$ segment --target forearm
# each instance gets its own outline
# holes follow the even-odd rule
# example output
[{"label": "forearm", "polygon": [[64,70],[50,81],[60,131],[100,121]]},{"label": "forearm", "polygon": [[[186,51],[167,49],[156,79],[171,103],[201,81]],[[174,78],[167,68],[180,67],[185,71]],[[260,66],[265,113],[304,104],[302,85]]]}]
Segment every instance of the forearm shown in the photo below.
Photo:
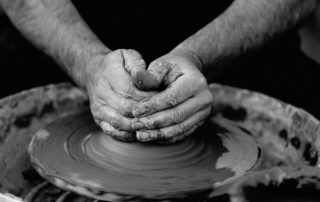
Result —
[{"label": "forearm", "polygon": [[85,86],[87,76],[91,71],[89,61],[96,56],[110,52],[90,30],[69,0],[0,0],[1,7],[8,16],[17,29],[19,29],[23,35],[39,48],[43,50],[57,61],[79,85]]},{"label": "forearm", "polygon": [[317,4],[318,0],[235,0],[231,6],[221,15],[195,34],[183,42],[173,50],[174,53],[183,54],[187,53],[200,61],[203,71],[209,71],[208,67],[218,68],[237,58],[251,50],[258,48],[268,41],[284,33],[288,30],[296,26],[312,13]]}]

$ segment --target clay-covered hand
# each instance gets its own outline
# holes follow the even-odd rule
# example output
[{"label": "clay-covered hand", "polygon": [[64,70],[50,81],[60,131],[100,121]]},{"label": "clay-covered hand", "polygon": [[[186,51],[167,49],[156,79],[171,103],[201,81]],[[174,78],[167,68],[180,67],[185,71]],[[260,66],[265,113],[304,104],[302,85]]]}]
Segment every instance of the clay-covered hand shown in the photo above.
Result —
[{"label": "clay-covered hand", "polygon": [[86,82],[86,87],[89,97],[91,110],[96,123],[108,134],[120,140],[130,140],[134,138],[132,133],[133,131],[131,125],[133,116],[132,113],[133,107],[137,102],[150,96],[150,93],[145,92],[135,87],[133,80],[139,83],[140,70],[145,71],[145,63],[140,54],[133,50],[119,49],[108,54],[97,57],[91,62],[92,70]]},{"label": "clay-covered hand", "polygon": [[164,89],[151,97],[146,99],[141,102],[133,109],[133,113],[136,118],[133,126],[137,131],[136,135],[138,140],[145,141],[158,140],[168,142],[174,142],[183,138],[190,134],[205,121],[211,110],[212,95],[209,90],[208,85],[205,78],[199,69],[201,65],[191,57],[184,56],[171,53],[159,58],[150,64],[148,71],[152,76],[153,80],[151,79],[143,81],[138,88],[152,89],[157,88]]}]

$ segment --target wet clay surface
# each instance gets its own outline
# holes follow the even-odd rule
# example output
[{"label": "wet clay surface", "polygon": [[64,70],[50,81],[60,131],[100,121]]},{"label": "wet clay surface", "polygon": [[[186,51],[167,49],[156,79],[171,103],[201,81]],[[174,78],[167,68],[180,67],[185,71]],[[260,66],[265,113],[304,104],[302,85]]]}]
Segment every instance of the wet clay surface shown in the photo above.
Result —
[{"label": "wet clay surface", "polygon": [[256,166],[260,155],[259,148],[253,140],[229,121],[223,119],[217,120],[210,120],[191,137],[183,141],[170,145],[149,144],[136,142],[128,143],[115,140],[101,131],[93,121],[89,111],[80,114],[72,115],[53,122],[35,135],[29,146],[32,161],[37,171],[43,176],[56,185],[69,190],[98,199],[110,199],[109,193],[153,199],[166,198],[178,198],[184,195],[212,189],[215,184],[219,185],[227,183],[239,177]]}]

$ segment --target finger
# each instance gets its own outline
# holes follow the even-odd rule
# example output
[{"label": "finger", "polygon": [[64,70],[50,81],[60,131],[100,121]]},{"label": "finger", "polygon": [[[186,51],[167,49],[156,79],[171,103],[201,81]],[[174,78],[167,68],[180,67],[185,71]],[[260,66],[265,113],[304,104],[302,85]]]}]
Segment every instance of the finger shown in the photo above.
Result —
[{"label": "finger", "polygon": [[98,107],[91,107],[92,113],[95,119],[98,123],[101,122],[106,122],[116,129],[126,131],[132,131],[131,122],[131,120],[117,112],[116,110],[109,106],[105,105],[102,105]]},{"label": "finger", "polygon": [[173,107],[184,101],[188,98],[195,94],[195,85],[192,84],[192,81],[188,80],[188,78],[184,78],[180,77],[174,83],[174,84],[165,90],[153,96],[148,100],[137,104],[135,108],[134,106],[133,113],[134,117],[142,117],[160,111]]},{"label": "finger", "polygon": [[159,143],[164,144],[170,144],[175,143],[184,139],[191,135],[197,128],[204,124],[205,121],[200,122],[195,126],[193,126],[190,130],[185,133],[181,135],[175,136],[175,137],[164,140],[160,140]]},{"label": "finger", "polygon": [[121,52],[123,56],[124,60],[124,67],[131,76],[133,82],[136,86],[137,87],[142,90],[149,90],[154,89],[153,86],[157,84],[154,83],[156,82],[152,75],[146,70],[146,66],[145,62],[142,57],[137,51],[130,49],[122,49]]},{"label": "finger", "polygon": [[138,73],[137,77],[138,75],[140,84],[139,83],[139,88],[145,90],[157,90],[160,86],[162,84],[167,85],[165,86],[169,85],[182,75],[182,73],[179,68],[173,64],[163,60],[158,60],[156,61],[151,63],[148,68],[146,72],[144,71]]},{"label": "finger", "polygon": [[138,140],[141,141],[152,141],[157,140],[170,139],[174,137],[179,136],[184,134],[195,126],[199,127],[199,123],[202,123],[210,113],[211,109],[212,108],[208,108],[205,110],[201,111],[197,113],[193,116],[181,123],[171,126],[155,130],[145,130],[137,131],[136,134]]},{"label": "finger", "polygon": [[155,90],[159,88],[165,77],[171,69],[171,64],[165,61],[162,61],[158,60],[156,61],[151,63],[148,68],[147,72],[144,72],[140,73],[141,81],[140,80],[141,84],[140,87],[145,90],[148,89],[153,89]]},{"label": "finger", "polygon": [[164,60],[158,59],[150,64],[147,70],[154,78],[156,82],[155,84],[157,88],[158,87],[162,84],[166,85],[167,86],[174,82],[175,80],[183,74],[180,68],[176,65]]},{"label": "finger", "polygon": [[119,140],[126,141],[130,141],[134,139],[132,132],[124,131],[122,131],[118,130],[108,123],[103,121],[98,122],[98,124],[100,127],[106,134],[111,136]]},{"label": "finger", "polygon": [[[107,76],[107,79],[109,82],[109,86],[117,93],[126,98],[131,99],[138,101],[150,97],[150,93],[139,90],[134,84],[130,74],[130,67],[135,70],[142,69],[146,72],[145,65],[143,60],[136,51],[132,50],[119,50],[114,52],[118,53],[113,57],[111,57],[111,62],[107,63],[113,67],[112,72],[112,76]],[[106,78],[100,78],[105,80]],[[127,70],[124,68],[127,67]]]},{"label": "finger", "polygon": [[127,99],[122,96],[121,95],[116,93],[113,90],[111,93],[110,91],[108,98],[105,99],[113,109],[114,109],[119,113],[124,116],[129,117],[133,117],[132,110],[133,112],[134,105],[136,105],[136,102],[130,99]]},{"label": "finger", "polygon": [[204,110],[211,105],[211,94],[209,91],[205,91],[196,96],[197,97],[192,97],[179,105],[177,107],[161,111],[141,118],[135,119],[131,126],[134,130],[147,129],[149,130],[154,129],[161,128],[180,123],[184,121],[195,113],[199,111]]},{"label": "finger", "polygon": [[[130,82],[127,86],[126,84],[126,88],[118,89],[119,90],[113,89],[115,93],[122,97],[126,99],[129,99],[135,101],[141,101],[145,99],[149,98],[157,93],[152,91],[145,92],[138,89],[132,84],[131,86]],[[129,77],[128,79],[130,79]]]},{"label": "finger", "polygon": [[[94,102],[101,102],[100,106],[101,105],[108,105],[122,115],[128,117],[133,117],[132,111],[134,106],[137,102],[131,99],[128,99],[124,97],[124,96],[120,94],[115,92],[112,87],[108,82],[99,82],[103,84],[104,85],[98,85],[95,90],[95,92],[100,92],[92,95],[94,96],[97,95],[94,99],[98,100]],[[108,104],[103,104],[106,103]]]},{"label": "finger", "polygon": [[130,74],[133,72],[146,70],[146,66],[145,62],[142,57],[140,53],[132,49],[122,49],[120,50],[124,60],[124,67]]}]

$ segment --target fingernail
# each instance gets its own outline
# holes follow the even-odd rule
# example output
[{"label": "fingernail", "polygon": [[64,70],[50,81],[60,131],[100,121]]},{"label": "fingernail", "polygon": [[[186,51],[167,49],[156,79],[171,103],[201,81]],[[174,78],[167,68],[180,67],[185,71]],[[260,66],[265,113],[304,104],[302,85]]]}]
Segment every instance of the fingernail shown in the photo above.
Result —
[{"label": "fingernail", "polygon": [[149,133],[148,132],[144,132],[140,131],[138,133],[138,137],[137,138],[141,141],[148,141],[151,137]]},{"label": "fingernail", "polygon": [[136,130],[143,129],[145,126],[143,122],[138,121],[131,124],[133,125],[131,126],[133,130]]}]

